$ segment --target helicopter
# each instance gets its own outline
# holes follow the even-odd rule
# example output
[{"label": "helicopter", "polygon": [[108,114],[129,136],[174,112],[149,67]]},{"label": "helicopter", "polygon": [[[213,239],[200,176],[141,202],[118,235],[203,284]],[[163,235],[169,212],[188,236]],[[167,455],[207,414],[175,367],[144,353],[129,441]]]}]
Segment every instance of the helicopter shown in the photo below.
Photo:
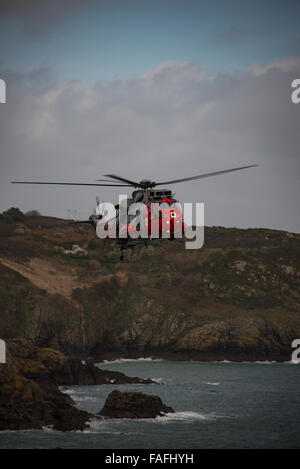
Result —
[{"label": "helicopter", "polygon": [[[115,215],[112,219],[108,220],[101,214],[92,214],[88,220],[74,221],[70,223],[87,223],[93,226],[96,232],[100,225],[114,223],[118,229],[118,235],[112,237],[118,244],[120,248],[120,260],[123,260],[123,251],[128,248],[133,248],[138,244],[143,244],[147,247],[149,242],[152,238],[152,232],[156,233],[155,237],[172,240],[184,234],[186,227],[183,217],[182,209],[179,201],[175,199],[174,193],[170,189],[157,188],[157,186],[165,186],[220,175],[253,167],[258,166],[256,163],[251,165],[245,166],[207,173],[194,176],[158,182],[145,179],[138,182],[113,174],[105,174],[106,179],[100,179],[93,183],[56,182],[26,181],[11,181],[12,184],[58,185],[108,187],[130,187],[136,189],[132,192],[132,196],[124,202],[114,206],[116,210]],[[136,214],[130,214],[130,210],[136,204],[143,205],[144,208],[138,223]],[[146,230],[146,234],[145,238],[133,236],[133,232],[141,230],[140,223],[141,219]],[[126,222],[121,224],[120,222],[124,213],[126,216]]]}]

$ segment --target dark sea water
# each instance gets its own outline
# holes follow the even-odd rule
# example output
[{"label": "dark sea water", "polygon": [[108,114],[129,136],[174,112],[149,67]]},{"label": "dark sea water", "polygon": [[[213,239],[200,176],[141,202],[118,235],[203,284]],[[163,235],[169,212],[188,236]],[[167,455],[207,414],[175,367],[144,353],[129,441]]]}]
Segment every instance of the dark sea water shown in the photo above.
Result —
[{"label": "dark sea water", "polygon": [[125,385],[75,386],[63,389],[75,400],[78,407],[94,413],[101,409],[110,391],[116,389],[123,391],[139,391],[160,396],[163,402],[175,410],[175,414],[148,420],[94,420],[87,431],[66,433],[54,431],[48,428],[38,431],[0,432],[0,448],[124,448],[128,449],[137,448],[149,449],[172,448],[300,448],[300,365],[289,363],[236,363],[222,362],[216,363],[159,361],[147,359],[133,361],[123,360],[97,365],[104,369],[121,371],[130,376],[149,377],[157,381],[157,384],[145,385]]}]

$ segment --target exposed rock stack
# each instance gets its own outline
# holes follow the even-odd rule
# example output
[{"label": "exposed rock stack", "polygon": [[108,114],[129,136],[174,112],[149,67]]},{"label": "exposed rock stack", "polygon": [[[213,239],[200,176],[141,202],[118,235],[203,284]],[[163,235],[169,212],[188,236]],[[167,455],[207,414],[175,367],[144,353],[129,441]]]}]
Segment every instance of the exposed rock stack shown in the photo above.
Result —
[{"label": "exposed rock stack", "polygon": [[125,418],[129,419],[150,418],[154,418],[158,416],[163,416],[167,413],[174,413],[173,409],[163,404],[159,396],[153,395],[149,395],[139,392],[121,392],[117,390],[113,390],[109,395],[106,400],[104,407],[99,413],[100,416],[104,416],[110,418]]}]

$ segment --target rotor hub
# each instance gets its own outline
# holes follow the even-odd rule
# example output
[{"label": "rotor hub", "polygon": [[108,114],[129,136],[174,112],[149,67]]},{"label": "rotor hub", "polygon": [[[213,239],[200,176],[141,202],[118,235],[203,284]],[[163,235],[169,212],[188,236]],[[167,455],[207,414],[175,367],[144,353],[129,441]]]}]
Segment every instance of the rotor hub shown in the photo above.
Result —
[{"label": "rotor hub", "polygon": [[140,181],[140,185],[144,188],[149,188],[154,187],[155,183],[150,180],[146,179]]}]

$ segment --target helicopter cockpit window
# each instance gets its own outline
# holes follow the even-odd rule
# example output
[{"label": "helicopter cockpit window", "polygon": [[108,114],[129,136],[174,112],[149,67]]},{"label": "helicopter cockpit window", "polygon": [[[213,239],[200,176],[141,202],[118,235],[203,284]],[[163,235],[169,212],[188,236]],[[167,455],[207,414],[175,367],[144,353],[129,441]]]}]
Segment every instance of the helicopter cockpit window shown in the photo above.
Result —
[{"label": "helicopter cockpit window", "polygon": [[182,208],[180,203],[172,203],[171,205],[171,209],[178,210],[182,211]]},{"label": "helicopter cockpit window", "polygon": [[159,205],[160,209],[165,210],[165,209],[169,209],[169,204],[165,202],[164,202]]}]

